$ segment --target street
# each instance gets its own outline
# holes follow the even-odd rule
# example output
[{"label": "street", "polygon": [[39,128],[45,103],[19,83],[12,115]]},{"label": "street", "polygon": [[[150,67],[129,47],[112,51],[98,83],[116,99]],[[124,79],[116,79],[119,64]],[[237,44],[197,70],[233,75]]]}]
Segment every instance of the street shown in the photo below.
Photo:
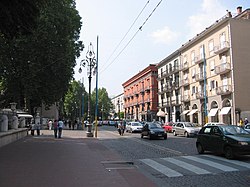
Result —
[{"label": "street", "polygon": [[107,126],[98,127],[98,138],[86,138],[86,131],[76,130],[63,130],[62,140],[53,138],[53,131],[45,130],[41,130],[41,136],[29,136],[21,140],[0,148],[0,186],[56,186],[125,186],[177,186],[219,186],[236,187],[250,186],[250,156],[241,157],[236,160],[228,160],[221,156],[217,156],[210,154],[198,155],[195,146],[196,138],[188,138],[181,136],[174,137],[170,132],[167,140],[150,140],[146,138],[141,139],[140,133],[129,133],[125,132],[124,136],[120,136],[115,127]]},{"label": "street", "polygon": [[175,136],[171,133],[168,133],[168,140],[159,139],[161,140],[150,140],[146,138],[140,139],[140,133],[125,133],[124,136],[120,136],[114,127],[101,127],[102,130],[109,130],[104,132],[108,136],[113,138],[102,139],[101,143],[110,149],[114,150],[121,155],[123,158],[133,162],[138,166],[139,170],[153,181],[159,186],[218,186],[250,186],[250,156],[239,157],[238,160],[227,160],[221,155],[218,156],[211,154],[198,155],[195,145],[196,138],[187,138],[183,136]]}]

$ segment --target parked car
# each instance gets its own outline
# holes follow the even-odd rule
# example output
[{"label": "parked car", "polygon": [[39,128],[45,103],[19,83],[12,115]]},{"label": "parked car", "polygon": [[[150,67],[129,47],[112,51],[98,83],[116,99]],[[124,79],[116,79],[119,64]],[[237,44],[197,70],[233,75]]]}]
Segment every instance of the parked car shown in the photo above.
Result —
[{"label": "parked car", "polygon": [[250,123],[249,123],[245,125],[244,129],[250,133]]},{"label": "parked car", "polygon": [[150,140],[154,138],[158,138],[163,137],[165,139],[167,139],[167,132],[162,128],[160,124],[152,122],[148,122],[142,127],[141,138],[144,138],[142,137],[147,136]]},{"label": "parked car", "polygon": [[176,122],[174,126],[173,127],[173,133],[175,136],[180,135],[184,135],[186,137],[194,136],[197,135],[201,128],[201,127],[194,126],[196,125],[190,122]]},{"label": "parked car", "polygon": [[173,124],[175,123],[171,122],[166,122],[162,127],[164,128],[166,132],[172,132],[173,130]]},{"label": "parked car", "polygon": [[204,126],[218,125],[227,125],[225,123],[217,122],[208,122],[210,123],[206,123]]},{"label": "parked car", "polygon": [[212,152],[225,154],[225,157],[229,159],[233,159],[236,155],[246,155],[250,154],[250,134],[242,128],[235,125],[216,125],[212,126],[207,126],[202,128],[198,134],[196,143],[196,147],[199,154],[203,154],[205,150],[206,151],[210,151]]},{"label": "parked car", "polygon": [[131,133],[136,132],[141,132],[142,130],[143,124],[142,124],[139,122],[129,122],[126,126],[126,131]]}]

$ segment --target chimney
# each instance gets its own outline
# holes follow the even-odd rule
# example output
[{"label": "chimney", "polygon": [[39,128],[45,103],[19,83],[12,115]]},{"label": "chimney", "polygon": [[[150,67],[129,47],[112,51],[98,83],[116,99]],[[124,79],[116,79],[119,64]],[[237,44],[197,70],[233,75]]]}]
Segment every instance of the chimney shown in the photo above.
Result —
[{"label": "chimney", "polygon": [[238,15],[242,13],[242,8],[243,7],[239,6],[237,8],[237,13]]}]

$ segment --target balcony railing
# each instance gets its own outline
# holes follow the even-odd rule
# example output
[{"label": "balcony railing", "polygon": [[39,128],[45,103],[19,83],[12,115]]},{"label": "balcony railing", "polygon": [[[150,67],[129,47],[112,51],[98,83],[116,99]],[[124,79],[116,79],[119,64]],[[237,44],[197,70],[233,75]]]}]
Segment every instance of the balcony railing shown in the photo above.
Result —
[{"label": "balcony railing", "polygon": [[182,103],[183,102],[187,102],[190,101],[190,95],[183,95],[181,98]]},{"label": "balcony railing", "polygon": [[204,79],[204,73],[202,72],[203,73],[199,73],[195,75],[195,80],[198,81],[203,81]]},{"label": "balcony railing", "polygon": [[204,57],[202,55],[198,55],[200,56],[196,56],[194,59],[194,63],[196,64],[199,64],[203,62],[204,61]]},{"label": "balcony railing", "polygon": [[182,86],[186,86],[190,84],[189,81],[189,79],[182,79],[184,80],[180,80],[180,85]]},{"label": "balcony railing", "polygon": [[186,62],[182,63],[180,67],[181,72],[182,71],[184,71],[190,68],[189,67],[187,60]]},{"label": "balcony railing", "polygon": [[229,72],[231,69],[230,63],[226,63],[228,62],[224,63],[223,63],[215,67],[215,69],[214,69],[216,74],[223,74]]},{"label": "balcony railing", "polygon": [[202,92],[197,92],[196,95],[196,99],[204,99],[206,95],[206,98],[207,96],[207,92],[205,96],[205,94],[204,91],[200,91]]},{"label": "balcony railing", "polygon": [[216,94],[219,95],[226,95],[232,93],[232,86],[230,85],[222,85],[224,86],[217,87],[216,90]]},{"label": "balcony railing", "polygon": [[230,48],[229,43],[228,41],[225,41],[219,45],[214,47],[214,53],[216,54],[220,54],[224,52],[225,52]]}]

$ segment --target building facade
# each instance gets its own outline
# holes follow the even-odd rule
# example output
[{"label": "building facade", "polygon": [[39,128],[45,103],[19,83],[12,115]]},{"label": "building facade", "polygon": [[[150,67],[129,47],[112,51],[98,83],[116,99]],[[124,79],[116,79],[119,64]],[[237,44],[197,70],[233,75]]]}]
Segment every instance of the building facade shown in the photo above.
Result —
[{"label": "building facade", "polygon": [[120,94],[112,98],[111,97],[111,101],[113,105],[113,110],[111,112],[111,118],[113,119],[117,119],[121,118],[121,117],[120,113],[124,113],[124,94],[122,94],[124,93]]},{"label": "building facade", "polygon": [[250,84],[247,83],[250,79],[250,75],[248,72],[250,68],[250,47],[249,43],[250,39],[250,8],[242,12],[241,6],[237,8],[238,11],[236,16],[232,16],[230,12],[225,16],[219,20],[192,39],[190,40],[175,52],[166,58],[157,65],[158,72],[159,100],[159,108],[166,113],[166,121],[188,121],[205,125],[204,124],[209,121],[218,122],[223,122],[229,124],[237,124],[240,118],[250,117],[250,103],[247,92],[250,88]]},{"label": "building facade", "polygon": [[155,64],[150,64],[149,66],[134,76],[124,83],[122,84],[124,91],[124,106],[125,118],[127,119],[134,120],[147,121],[151,121],[156,118],[157,109],[158,103],[158,97],[157,92],[158,94],[157,73],[157,69]]}]

